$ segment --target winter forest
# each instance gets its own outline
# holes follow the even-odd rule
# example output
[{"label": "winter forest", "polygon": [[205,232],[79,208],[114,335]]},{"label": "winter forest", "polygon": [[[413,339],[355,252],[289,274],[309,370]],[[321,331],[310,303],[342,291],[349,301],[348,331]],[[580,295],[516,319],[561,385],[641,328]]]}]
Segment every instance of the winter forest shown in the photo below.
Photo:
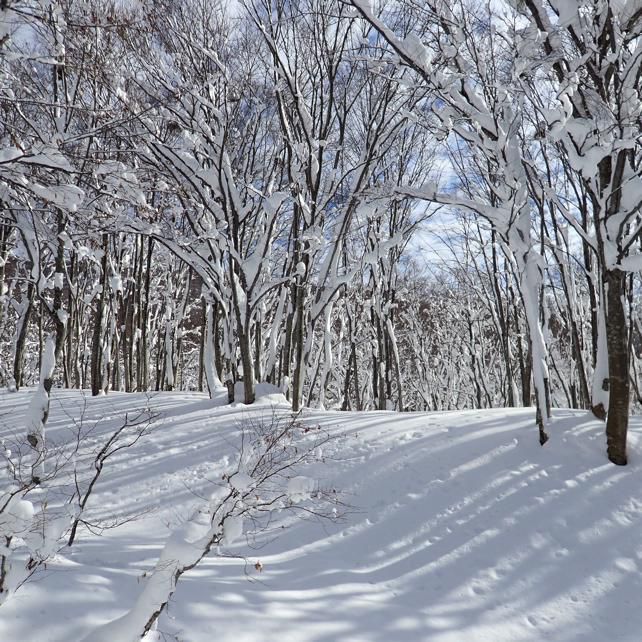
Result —
[{"label": "winter forest", "polygon": [[[500,642],[604,642],[615,620],[561,635],[561,622],[583,621],[597,597],[618,604],[625,588],[642,590],[642,548],[615,549],[608,563],[627,580],[608,579],[573,601],[568,587],[527,607],[516,600],[502,618],[481,602],[476,612],[441,603],[459,624],[440,624],[420,606],[383,624],[358,602],[342,628],[326,632],[324,620],[289,620],[259,591],[270,573],[255,551],[221,552],[241,541],[263,547],[283,528],[274,560],[290,559],[292,576],[332,560],[331,549],[351,560],[366,546],[392,556],[393,540],[407,542],[407,562],[428,567],[467,547],[442,595],[509,602],[516,587],[491,584],[488,556],[499,584],[503,550],[528,532],[546,492],[575,493],[590,472],[608,479],[581,495],[584,509],[563,523],[553,519],[532,550],[552,551],[568,531],[582,532],[601,506],[604,518],[622,500],[628,520],[617,537],[642,524],[642,496],[635,481],[642,400],[642,4],[637,0],[237,0],[0,0],[0,388],[0,639],[14,642],[210,641],[212,626],[223,627],[220,640]],[[101,577],[108,595],[90,619],[72,612],[56,629],[31,622],[27,603],[46,603],[37,578],[52,592],[67,586],[56,569],[74,563],[78,579]],[[252,592],[228,629],[222,622],[233,603],[220,599],[215,616],[188,611],[201,590],[195,585],[181,602],[176,591],[196,567],[212,581]],[[567,542],[540,582],[593,581],[600,573],[580,568],[579,557],[594,556],[595,539],[578,537],[578,552]],[[519,513],[515,536],[502,544],[498,535],[480,554],[470,542],[491,530],[490,496],[507,525]],[[425,586],[389,571],[370,599],[396,614],[395,581],[414,595]],[[425,502],[395,519],[383,507],[405,493],[410,478]],[[121,546],[135,535],[157,549],[130,562]],[[514,553],[511,573],[539,578],[538,563]],[[441,529],[432,544],[449,541],[449,554],[412,548],[420,537]],[[264,632],[243,633],[238,622],[265,608]],[[462,470],[458,489],[437,487],[444,469]],[[123,589],[114,571],[131,564],[140,578]],[[117,557],[108,573],[83,541]],[[617,624],[623,641],[638,642],[639,623]],[[453,526],[474,519],[485,519],[468,541]],[[306,565],[287,556],[306,544]],[[303,593],[329,590],[309,577]],[[410,539],[382,530],[387,518]],[[159,533],[145,520],[158,509]],[[377,483],[375,459],[390,483]],[[339,525],[350,535],[336,550]],[[339,592],[326,608],[341,611]],[[362,518],[372,529],[356,537]],[[482,593],[476,572],[490,582]]]}]

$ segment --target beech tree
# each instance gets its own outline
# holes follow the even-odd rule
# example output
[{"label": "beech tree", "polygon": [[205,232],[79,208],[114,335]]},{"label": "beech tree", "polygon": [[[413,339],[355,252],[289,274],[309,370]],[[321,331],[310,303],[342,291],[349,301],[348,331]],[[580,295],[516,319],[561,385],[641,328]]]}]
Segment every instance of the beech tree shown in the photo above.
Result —
[{"label": "beech tree", "polygon": [[[531,27],[523,34],[524,44],[531,42],[537,28],[543,38],[531,55],[523,55],[522,83],[531,95],[541,85],[551,92],[552,101],[539,110],[545,137],[558,142],[570,167],[576,171],[588,198],[583,204],[591,221],[588,233],[578,224],[574,215],[544,186],[544,191],[555,202],[558,212],[582,237],[595,254],[601,279],[598,327],[598,353],[608,357],[596,366],[597,382],[608,395],[601,395],[600,401],[607,412],[606,432],[609,459],[616,464],[626,464],[626,444],[630,398],[630,342],[625,302],[627,295],[627,272],[639,270],[642,265],[639,253],[641,195],[640,156],[640,106],[639,85],[642,61],[639,54],[642,46],[642,14],[633,3],[597,2],[582,5],[574,0],[544,2],[528,0],[518,9]],[[539,61],[543,58],[549,60],[541,71]]]}]

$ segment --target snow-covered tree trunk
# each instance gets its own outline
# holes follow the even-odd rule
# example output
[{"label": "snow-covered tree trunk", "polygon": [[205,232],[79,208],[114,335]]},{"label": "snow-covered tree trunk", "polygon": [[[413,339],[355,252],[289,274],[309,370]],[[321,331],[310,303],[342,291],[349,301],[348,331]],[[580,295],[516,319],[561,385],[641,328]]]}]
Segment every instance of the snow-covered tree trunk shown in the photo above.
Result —
[{"label": "snow-covered tree trunk", "polygon": [[548,362],[548,353],[541,326],[541,291],[542,279],[541,262],[543,258],[534,250],[531,238],[529,209],[524,205],[518,219],[509,233],[509,246],[515,257],[529,334],[529,340],[532,357],[532,369],[533,385],[536,398],[537,420],[540,444],[544,445],[548,439],[545,427],[551,415]]},{"label": "snow-covered tree trunk", "polygon": [[301,276],[297,276],[293,331],[294,346],[293,361],[292,388],[292,404],[293,412],[298,412],[302,406],[303,386],[306,373],[305,353],[304,348],[306,335],[305,334],[305,285]]},{"label": "snow-covered tree trunk", "polygon": [[49,413],[50,393],[53,381],[53,375],[56,363],[56,357],[55,353],[56,343],[55,336],[49,336],[46,340],[41,363],[39,383],[31,398],[27,413],[27,439],[35,453],[35,458],[32,466],[33,478],[43,477],[45,470],[46,446],[45,431]]},{"label": "snow-covered tree trunk", "polygon": [[217,304],[207,301],[205,304],[205,326],[203,356],[203,365],[210,397],[212,398],[216,390],[222,388],[222,383],[218,375],[216,365],[215,343],[216,339],[214,335],[215,330],[214,325],[214,309]]},{"label": "snow-covered tree trunk", "polygon": [[144,588],[132,607],[125,615],[98,628],[85,637],[81,642],[138,642],[154,626],[157,619],[176,589],[177,583],[183,574],[196,566],[222,538],[223,532],[218,522],[202,524],[204,515],[197,514],[192,516],[182,529],[175,531],[166,544],[154,569],[146,580]]},{"label": "snow-covered tree trunk", "polygon": [[607,335],[606,312],[607,303],[605,283],[603,282],[599,292],[597,309],[595,319],[596,325],[595,332],[596,342],[591,394],[591,404],[593,414],[600,419],[605,420],[609,409],[609,352]]},{"label": "snow-covered tree trunk", "polygon": [[[82,642],[137,642],[155,626],[183,574],[194,568],[209,554],[220,546],[229,546],[243,535],[244,519],[253,520],[255,528],[259,526],[261,515],[268,517],[273,510],[282,510],[311,498],[316,485],[313,480],[296,474],[298,467],[315,459],[328,438],[324,433],[305,430],[295,419],[274,417],[250,425],[249,432],[243,434],[243,448],[235,471],[222,474],[223,483],[212,493],[208,503],[200,507],[178,528],[169,537],[154,568],[146,577],[144,587],[133,605],[124,615],[99,627],[84,638]],[[334,514],[318,508],[333,495],[317,491],[312,511],[318,518]]]}]

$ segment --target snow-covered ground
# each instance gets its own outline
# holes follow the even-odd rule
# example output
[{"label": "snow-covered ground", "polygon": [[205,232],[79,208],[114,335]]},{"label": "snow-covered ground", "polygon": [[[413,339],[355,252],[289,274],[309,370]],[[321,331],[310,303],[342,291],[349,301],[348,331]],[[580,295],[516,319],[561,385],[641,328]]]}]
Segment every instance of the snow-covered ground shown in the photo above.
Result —
[{"label": "snow-covered ground", "polygon": [[[164,639],[185,642],[366,642],[542,642],[639,642],[642,638],[642,530],[641,421],[633,419],[629,467],[618,468],[605,461],[603,426],[584,412],[558,410],[549,431],[551,438],[545,448],[539,448],[532,410],[494,410],[428,414],[304,412],[305,423],[326,429],[334,438],[310,472],[320,487],[337,489],[346,505],[338,522],[309,519],[248,539],[244,537],[183,576],[158,627]],[[72,551],[63,551],[0,608],[1,642],[76,642],[99,624],[121,615],[135,601],[169,533],[207,493],[222,456],[234,461],[243,424],[272,414],[278,395],[262,398],[257,405],[229,407],[198,394],[161,393],[148,402],[163,417],[152,433],[110,461],[90,503],[92,520],[132,519],[99,535],[82,531]],[[147,404],[145,396],[117,394],[85,400],[76,392],[56,391],[47,434],[52,442],[66,440],[72,419],[86,401],[85,422],[99,420],[93,436],[114,426],[120,416]],[[0,434],[10,441],[14,433],[23,434],[30,392],[0,395]]]}]

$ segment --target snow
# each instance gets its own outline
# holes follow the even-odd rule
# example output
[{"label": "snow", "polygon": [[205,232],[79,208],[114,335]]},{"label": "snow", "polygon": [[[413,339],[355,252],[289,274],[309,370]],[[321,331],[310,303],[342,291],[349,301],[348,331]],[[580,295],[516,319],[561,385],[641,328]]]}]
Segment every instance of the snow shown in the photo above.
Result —
[{"label": "snow", "polygon": [[410,59],[419,62],[421,65],[420,69],[430,72],[431,57],[430,53],[421,40],[415,33],[410,32],[401,43],[401,49]]},{"label": "snow", "polygon": [[21,499],[19,495],[14,495],[9,502],[5,511],[0,514],[0,534],[4,543],[4,537],[16,535],[19,536],[24,536],[28,529],[31,525],[35,512],[33,504],[29,501]]},{"label": "snow", "polygon": [[558,14],[558,24],[562,26],[574,25],[577,21],[578,11],[578,3],[574,0],[552,0],[551,4]]},{"label": "snow", "polygon": [[112,292],[123,292],[123,285],[122,278],[120,274],[115,274],[109,279]]},{"label": "snow", "polygon": [[[286,398],[283,390],[275,385],[267,383],[258,383],[255,387],[256,400],[260,402],[271,404],[276,406],[281,405],[289,407],[289,403]],[[237,394],[237,398],[242,399],[242,394],[239,390]],[[287,386],[284,386],[287,390]],[[241,391],[243,389],[239,387]]]},{"label": "snow", "polygon": [[43,352],[40,370],[40,381],[38,387],[32,391],[26,415],[26,422],[27,434],[31,440],[31,444],[38,454],[39,465],[44,470],[45,425],[42,420],[48,412],[50,400],[44,385],[46,380],[51,378],[55,365],[55,339],[52,335],[47,338]]},{"label": "snow", "polygon": [[[541,449],[531,409],[494,410],[432,413],[304,411],[299,420],[334,437],[322,448],[325,462],[316,462],[287,481],[286,494],[306,496],[320,488],[338,491],[337,522],[296,518],[313,498],[276,513],[268,531],[256,533],[252,520],[230,519],[224,525],[225,546],[184,575],[150,639],[179,639],[184,642],[210,642],[214,630],[218,642],[336,642],[462,642],[605,642],[639,642],[642,613],[636,606],[642,587],[642,486],[642,419],[631,418],[629,467],[609,465],[604,455],[603,425],[583,411],[556,410],[549,428],[551,440]],[[113,456],[90,501],[88,518],[105,525],[116,518],[125,523],[100,535],[82,531],[72,549],[62,549],[0,608],[0,641],[75,642],[84,638],[127,641],[133,604],[151,604],[163,591],[150,585],[150,572],[159,563],[169,577],[173,560],[194,555],[193,544],[209,527],[209,515],[194,516],[194,509],[212,496],[212,511],[233,487],[251,488],[251,476],[243,470],[232,475],[239,452],[239,424],[289,411],[263,398],[256,404],[227,406],[198,393],[157,393],[149,403],[163,418],[155,433]],[[121,417],[148,402],[144,395],[115,393],[86,399],[78,392],[53,389],[47,442],[58,445],[70,438],[70,420],[84,412],[95,440]],[[7,446],[22,435],[32,391],[0,392],[0,436]],[[13,502],[11,513],[29,521],[31,496]],[[110,629],[119,635],[100,638],[96,627],[130,613]],[[50,525],[59,528],[69,516],[60,511]],[[63,493],[63,486],[51,486],[52,500]]]},{"label": "snow", "polygon": [[287,488],[287,493],[290,499],[294,503],[298,503],[310,498],[311,493],[315,490],[315,480],[302,476],[295,476],[288,481]]},{"label": "snow", "polygon": [[244,521],[242,516],[233,516],[226,521],[224,526],[222,544],[226,546],[229,546],[239,539],[243,533],[243,523]]},{"label": "snow", "polygon": [[75,212],[84,198],[84,191],[73,185],[59,185],[47,187],[33,182],[30,187],[33,193],[45,200],[52,203],[60,208]]},{"label": "snow", "polygon": [[277,192],[265,199],[264,203],[264,207],[266,211],[269,215],[275,214],[281,205],[287,198],[287,194],[281,192]]},{"label": "snow", "polygon": [[231,476],[230,477],[229,482],[232,487],[239,492],[243,492],[249,489],[254,485],[254,481],[251,476],[242,472],[238,472]]}]

